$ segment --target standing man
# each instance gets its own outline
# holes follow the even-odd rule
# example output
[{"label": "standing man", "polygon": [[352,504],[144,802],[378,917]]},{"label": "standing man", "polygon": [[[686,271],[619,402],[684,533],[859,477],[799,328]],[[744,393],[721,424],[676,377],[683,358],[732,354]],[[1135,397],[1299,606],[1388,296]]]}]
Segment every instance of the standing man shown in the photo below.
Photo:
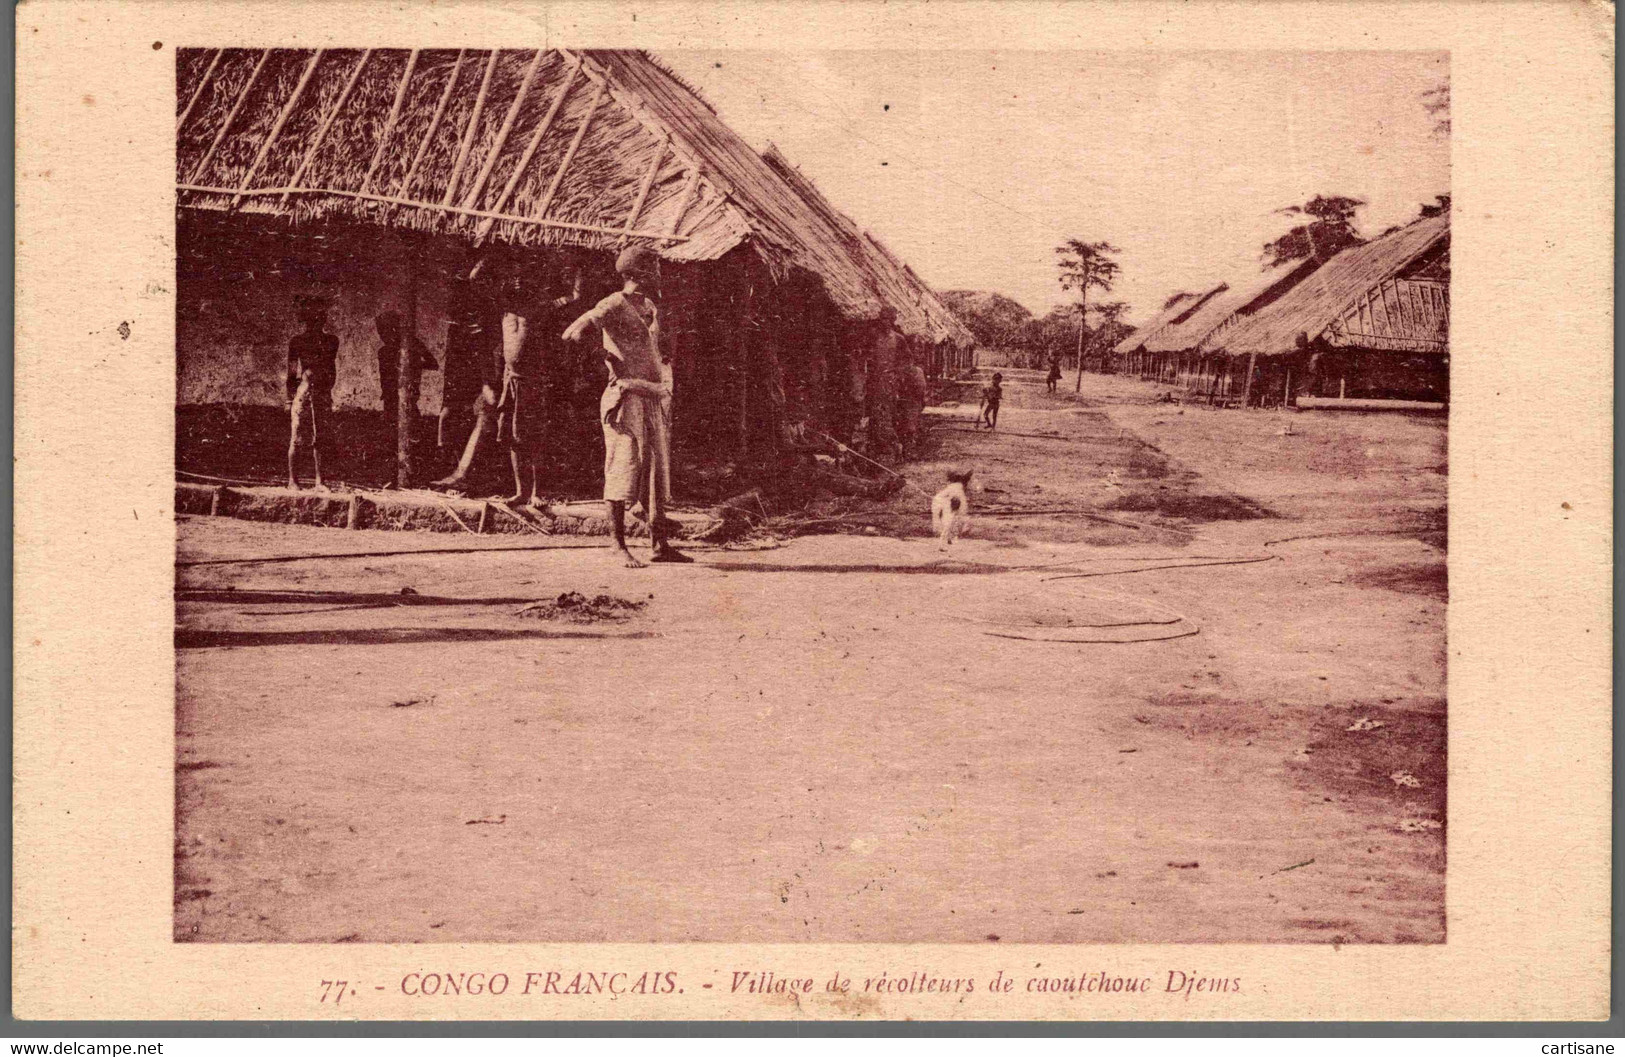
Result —
[{"label": "standing man", "polygon": [[928,385],[924,372],[910,349],[904,353],[904,362],[898,373],[898,385],[896,401],[896,431],[904,459],[913,457],[917,449],[923,412],[928,396]]},{"label": "standing man", "polygon": [[502,317],[503,376],[500,403],[499,436],[508,445],[516,492],[505,500],[510,505],[522,504],[536,511],[545,506],[540,491],[540,466],[549,414],[561,410],[550,406],[546,374],[558,366],[557,348],[548,353],[568,309],[580,296],[582,278],[579,267],[552,267],[542,282],[521,281]]},{"label": "standing man", "polygon": [[295,461],[303,424],[308,423],[308,438],[314,465],[314,488],[319,491],[325,491],[320,462],[332,408],[332,392],[336,379],[336,356],[338,349],[338,337],[326,331],[327,309],[324,302],[312,299],[301,308],[303,329],[290,340],[288,356],[287,400],[291,415],[288,455],[288,488],[297,490],[299,486],[295,470]]},{"label": "standing man", "polygon": [[644,566],[627,548],[624,517],[629,503],[640,502],[650,529],[652,562],[692,562],[668,542],[671,523],[665,513],[670,500],[670,373],[659,351],[658,307],[651,294],[659,289],[658,256],[646,246],[631,246],[621,252],[615,266],[625,285],[574,321],[562,335],[566,341],[579,341],[594,327],[600,331],[610,380],[599,402],[605,447],[604,497],[607,503],[616,547],[629,569]]}]

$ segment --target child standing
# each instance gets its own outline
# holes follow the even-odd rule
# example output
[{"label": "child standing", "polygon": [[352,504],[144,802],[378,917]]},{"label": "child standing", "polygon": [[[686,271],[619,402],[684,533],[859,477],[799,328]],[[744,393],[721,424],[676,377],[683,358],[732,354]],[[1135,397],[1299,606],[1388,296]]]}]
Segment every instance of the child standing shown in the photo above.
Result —
[{"label": "child standing", "polygon": [[1002,374],[996,371],[992,377],[991,383],[983,388],[980,415],[978,426],[984,422],[990,430],[996,428],[997,420],[1002,398]]}]

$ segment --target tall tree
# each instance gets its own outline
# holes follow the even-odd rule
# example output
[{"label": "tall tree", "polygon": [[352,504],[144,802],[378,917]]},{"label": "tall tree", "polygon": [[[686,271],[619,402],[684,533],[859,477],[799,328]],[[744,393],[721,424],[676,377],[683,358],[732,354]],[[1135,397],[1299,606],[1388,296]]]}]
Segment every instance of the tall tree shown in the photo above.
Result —
[{"label": "tall tree", "polygon": [[1087,326],[1088,292],[1092,287],[1104,293],[1110,293],[1120,272],[1120,267],[1113,257],[1122,250],[1104,241],[1090,243],[1075,239],[1069,239],[1057,248],[1059,275],[1058,280],[1064,290],[1078,290],[1078,369],[1075,391],[1081,392]]},{"label": "tall tree", "polygon": [[1280,215],[1299,216],[1306,219],[1276,240],[1265,244],[1263,254],[1267,268],[1298,260],[1324,261],[1346,248],[1364,243],[1354,226],[1354,213],[1367,203],[1363,200],[1344,196],[1327,196],[1317,195],[1304,205],[1287,207],[1276,211]]}]

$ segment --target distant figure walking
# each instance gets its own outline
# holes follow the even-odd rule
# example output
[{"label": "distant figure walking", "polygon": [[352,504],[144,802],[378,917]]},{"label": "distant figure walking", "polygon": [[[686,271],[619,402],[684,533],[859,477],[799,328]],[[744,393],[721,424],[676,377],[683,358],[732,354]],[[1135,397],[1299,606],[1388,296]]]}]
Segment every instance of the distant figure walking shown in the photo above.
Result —
[{"label": "distant figure walking", "polygon": [[337,337],[326,330],[327,308],[324,302],[312,300],[304,305],[301,314],[303,329],[290,340],[288,356],[287,403],[291,413],[288,455],[288,488],[298,489],[295,463],[301,435],[308,439],[314,466],[314,488],[326,491],[321,468],[321,452],[326,443],[336,374]]},{"label": "distant figure walking", "polygon": [[605,449],[604,489],[615,545],[628,568],[644,567],[626,546],[625,517],[628,504],[640,503],[650,531],[652,562],[692,562],[668,542],[671,523],[665,514],[670,501],[670,369],[659,352],[659,307],[650,292],[659,289],[658,257],[648,247],[634,246],[622,251],[615,265],[625,284],[571,324],[562,336],[568,341],[580,341],[592,328],[600,331],[610,380],[599,402]]},{"label": "distant figure walking", "polygon": [[1058,360],[1052,360],[1050,364],[1049,371],[1046,379],[1048,391],[1052,394],[1056,393],[1058,383],[1061,379],[1062,375],[1060,365]]},{"label": "distant figure walking", "polygon": [[988,429],[995,429],[1002,400],[1002,374],[996,371],[992,377],[991,383],[983,388],[981,402],[980,416],[978,426],[985,423]]}]

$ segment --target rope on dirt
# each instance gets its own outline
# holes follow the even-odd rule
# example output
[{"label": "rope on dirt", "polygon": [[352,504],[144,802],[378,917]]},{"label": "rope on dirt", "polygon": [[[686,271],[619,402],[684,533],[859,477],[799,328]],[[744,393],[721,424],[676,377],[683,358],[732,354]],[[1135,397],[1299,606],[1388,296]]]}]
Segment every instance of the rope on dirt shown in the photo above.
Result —
[{"label": "rope on dirt", "polygon": [[279,482],[269,481],[259,481],[219,477],[176,469],[175,473],[179,476],[193,478],[200,480],[226,484],[233,484],[251,487],[276,487]]},{"label": "rope on dirt", "polygon": [[1064,639],[1046,638],[999,632],[984,632],[991,637],[1058,644],[1134,644],[1169,641],[1195,636],[1200,633],[1200,628],[1169,635],[1130,639],[1120,639],[1078,638]]},{"label": "rope on dirt", "polygon": [[1184,568],[1199,568],[1232,565],[1241,565],[1282,560],[1277,554],[1264,557],[1195,563],[1183,563],[1130,569],[1083,573],[1075,573],[1043,578],[1041,582],[1048,582],[1060,580],[1134,574],[1139,573]]},{"label": "rope on dirt", "polygon": [[600,544],[556,544],[552,545],[432,548],[384,551],[319,553],[241,558],[207,559],[175,562],[177,568],[218,565],[245,564],[265,564],[315,560],[330,560],[455,554],[459,555],[564,550],[608,549],[610,545],[607,541]]},{"label": "rope on dirt", "polygon": [[1283,543],[1305,540],[1347,537],[1397,535],[1413,535],[1420,532],[1439,531],[1439,529],[1426,526],[1388,530],[1359,530],[1301,535],[1266,541],[1261,546],[1268,547]]},{"label": "rope on dirt", "polygon": [[905,476],[849,447],[829,434],[816,430],[809,431],[825,438],[842,451],[856,456],[886,472],[929,499],[932,495],[913,482]]},{"label": "rope on dirt", "polygon": [[1059,562],[1007,567],[1008,571],[1024,572],[1039,571],[1055,568],[1065,568],[1091,562],[1166,561],[1179,559],[1195,561],[1226,561],[1254,557],[1241,555],[1164,554],[1155,556],[1147,555],[1121,556],[1113,555],[1081,557]]}]

